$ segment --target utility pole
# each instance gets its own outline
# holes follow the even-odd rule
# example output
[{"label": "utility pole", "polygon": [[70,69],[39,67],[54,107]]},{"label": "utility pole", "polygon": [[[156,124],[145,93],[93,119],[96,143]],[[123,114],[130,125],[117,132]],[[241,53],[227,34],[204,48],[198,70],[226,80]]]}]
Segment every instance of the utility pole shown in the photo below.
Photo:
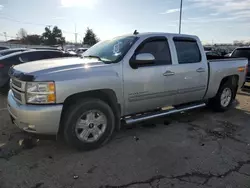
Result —
[{"label": "utility pole", "polygon": [[3,33],[5,37],[5,41],[7,41],[7,34],[8,33],[4,32]]},{"label": "utility pole", "polygon": [[76,31],[76,23],[75,26],[75,44],[77,44],[77,35],[78,33]]},{"label": "utility pole", "polygon": [[182,10],[183,0],[181,0],[180,5],[180,10],[179,23],[179,34],[181,34],[181,30],[182,20]]}]

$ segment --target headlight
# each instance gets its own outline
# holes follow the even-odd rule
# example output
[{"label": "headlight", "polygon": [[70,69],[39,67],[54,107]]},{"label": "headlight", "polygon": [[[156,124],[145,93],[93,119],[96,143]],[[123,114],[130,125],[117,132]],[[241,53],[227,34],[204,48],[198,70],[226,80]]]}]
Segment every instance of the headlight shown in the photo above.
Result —
[{"label": "headlight", "polygon": [[56,103],[55,88],[55,83],[53,82],[28,82],[26,88],[26,102],[32,104],[47,104]]}]

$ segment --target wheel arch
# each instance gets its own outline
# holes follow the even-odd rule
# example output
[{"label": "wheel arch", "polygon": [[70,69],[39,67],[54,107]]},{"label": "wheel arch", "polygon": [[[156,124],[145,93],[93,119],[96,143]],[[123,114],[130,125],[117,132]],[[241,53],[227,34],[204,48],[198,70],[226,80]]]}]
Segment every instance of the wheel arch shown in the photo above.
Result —
[{"label": "wheel arch", "polygon": [[234,86],[235,90],[234,89],[234,94],[233,98],[235,99],[237,93],[238,87],[239,75],[229,75],[231,76],[227,76],[222,79],[218,89],[216,93],[218,93],[218,92],[222,85],[228,82],[232,84]]},{"label": "wheel arch", "polygon": [[117,132],[120,128],[121,124],[120,125],[121,110],[121,106],[118,102],[117,96],[116,96],[115,92],[111,89],[99,89],[101,90],[96,90],[88,91],[77,93],[71,95],[66,98],[63,104],[63,108],[62,110],[60,122],[59,133],[60,133],[63,131],[64,127],[63,127],[64,115],[68,107],[73,104],[77,103],[80,99],[89,98],[96,98],[101,100],[107,103],[111,108],[115,116],[115,121],[116,128]]}]

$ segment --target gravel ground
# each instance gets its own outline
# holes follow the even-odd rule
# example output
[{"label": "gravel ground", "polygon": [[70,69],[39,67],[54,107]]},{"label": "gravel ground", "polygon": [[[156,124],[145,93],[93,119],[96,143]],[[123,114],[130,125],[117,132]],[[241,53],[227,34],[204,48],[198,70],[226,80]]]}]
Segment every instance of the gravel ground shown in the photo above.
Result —
[{"label": "gravel ground", "polygon": [[250,90],[247,89],[238,93],[234,108],[225,113],[215,113],[206,108],[167,117],[143,124],[123,128],[109,144],[97,150],[88,152],[80,152],[68,147],[61,141],[55,141],[51,138],[28,139],[27,135],[11,124],[6,107],[6,96],[0,95],[0,188],[104,188],[166,188],[170,187],[197,188],[215,187],[222,188],[234,188],[239,187],[250,188]]}]

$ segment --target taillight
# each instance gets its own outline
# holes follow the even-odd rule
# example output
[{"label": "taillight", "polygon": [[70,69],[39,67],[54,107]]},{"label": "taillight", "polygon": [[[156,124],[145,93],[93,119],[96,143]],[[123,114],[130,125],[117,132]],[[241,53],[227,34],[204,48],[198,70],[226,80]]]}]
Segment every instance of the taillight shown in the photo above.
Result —
[{"label": "taillight", "polygon": [[0,68],[3,68],[4,66],[4,64],[0,64]]}]

